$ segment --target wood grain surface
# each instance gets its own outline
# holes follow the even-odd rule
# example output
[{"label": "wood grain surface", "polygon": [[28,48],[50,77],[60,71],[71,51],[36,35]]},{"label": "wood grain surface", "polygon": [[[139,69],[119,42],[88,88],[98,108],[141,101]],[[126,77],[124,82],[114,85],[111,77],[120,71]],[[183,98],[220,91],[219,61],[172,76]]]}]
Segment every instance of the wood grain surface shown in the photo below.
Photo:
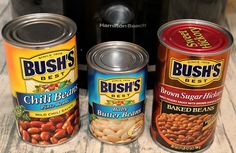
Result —
[{"label": "wood grain surface", "polygon": [[[78,134],[69,142],[53,147],[36,147],[22,142],[18,136],[14,117],[12,111],[13,107],[8,77],[6,67],[4,51],[2,45],[2,39],[0,35],[0,112],[0,153],[163,153],[167,152],[154,143],[150,136],[149,130],[151,117],[151,110],[153,97],[152,94],[153,90],[148,90],[146,98],[146,116],[145,131],[138,140],[127,145],[122,145],[116,146],[104,144],[90,136],[87,129],[88,118],[87,113],[87,107],[88,97],[84,94],[80,94],[81,124],[81,128]],[[209,153],[234,153],[236,149],[236,64],[235,45],[230,58],[229,64],[221,106],[218,117],[218,119],[214,142],[206,152]],[[221,23],[228,27],[236,39],[236,0],[228,0],[228,4],[226,10],[226,19]],[[8,0],[0,0],[0,30],[4,24],[11,19],[11,15],[10,4]],[[87,93],[84,90],[80,92]]]}]

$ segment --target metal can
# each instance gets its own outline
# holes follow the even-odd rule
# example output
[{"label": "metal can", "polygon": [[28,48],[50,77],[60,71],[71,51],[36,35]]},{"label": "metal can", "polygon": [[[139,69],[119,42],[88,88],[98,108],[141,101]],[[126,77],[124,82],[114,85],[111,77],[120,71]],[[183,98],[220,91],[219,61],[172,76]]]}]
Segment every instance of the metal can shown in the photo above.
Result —
[{"label": "metal can", "polygon": [[74,22],[68,18],[60,15],[52,14],[40,13],[38,14],[32,14],[19,17],[6,24],[2,31],[6,53],[6,59],[14,103],[15,108],[14,109],[19,134],[23,141],[33,144],[45,146],[55,144],[59,144],[68,140],[77,133],[79,126],[79,111],[78,88],[78,71],[76,43],[76,39],[75,35],[76,31],[76,26]]},{"label": "metal can", "polygon": [[227,30],[215,24],[206,21],[190,19],[184,20],[177,20],[164,24],[158,31],[158,35],[160,42],[157,69],[157,80],[155,86],[151,131],[152,139],[166,149],[173,151],[186,152],[201,151],[209,147],[213,141],[216,124],[217,114],[223,91],[224,84],[231,47],[233,43],[233,37]]},{"label": "metal can", "polygon": [[147,52],[141,47],[132,43],[120,41],[111,41],[99,44],[90,49],[87,55],[87,62],[89,66],[88,76],[89,116],[89,130],[93,136],[101,141],[112,144],[123,144],[131,142],[137,139],[142,134],[144,127],[144,114],[145,98],[147,67],[148,59],[149,57]]}]

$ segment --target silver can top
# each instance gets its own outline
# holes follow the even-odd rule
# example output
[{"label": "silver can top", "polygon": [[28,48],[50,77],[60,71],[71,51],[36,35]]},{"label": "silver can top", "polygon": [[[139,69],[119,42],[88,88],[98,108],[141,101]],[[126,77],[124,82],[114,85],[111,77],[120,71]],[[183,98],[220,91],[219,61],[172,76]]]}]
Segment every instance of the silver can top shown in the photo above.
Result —
[{"label": "silver can top", "polygon": [[5,40],[9,43],[18,47],[31,48],[37,49],[51,47],[63,43],[67,41],[75,35],[76,31],[77,28],[75,23],[70,19],[64,16],[56,14],[46,13],[34,13],[36,14],[31,14],[22,16],[15,19],[11,21],[5,25],[2,31],[2,35]]},{"label": "silver can top", "polygon": [[93,47],[88,51],[87,56],[87,62],[89,66],[98,71],[105,73],[119,73],[121,74],[126,73],[130,73],[135,72],[141,69],[147,65],[149,58],[149,56],[146,50],[138,45],[132,43],[120,41],[111,41],[107,42],[101,43]]}]

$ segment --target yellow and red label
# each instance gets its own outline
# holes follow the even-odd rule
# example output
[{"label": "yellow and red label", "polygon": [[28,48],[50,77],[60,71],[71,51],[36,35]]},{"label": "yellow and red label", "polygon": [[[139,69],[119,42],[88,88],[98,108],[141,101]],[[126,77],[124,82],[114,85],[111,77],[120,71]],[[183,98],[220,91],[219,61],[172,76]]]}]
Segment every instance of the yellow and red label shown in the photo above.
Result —
[{"label": "yellow and red label", "polygon": [[78,66],[76,46],[76,39],[74,36],[72,39],[60,45],[54,47],[48,48],[38,49],[20,48],[12,45],[5,42],[6,53],[8,70],[12,91],[13,96],[17,99],[18,104],[25,109],[29,113],[29,117],[38,118],[47,118],[60,115],[70,110],[76,106],[78,95]]},{"label": "yellow and red label", "polygon": [[26,80],[32,80],[30,79],[40,82],[52,82],[60,80],[67,76],[71,70],[75,69],[76,64],[75,63],[76,55],[75,51],[75,47],[72,48],[68,50],[55,51],[48,53],[35,56],[31,58],[21,58],[21,64],[23,79]]}]

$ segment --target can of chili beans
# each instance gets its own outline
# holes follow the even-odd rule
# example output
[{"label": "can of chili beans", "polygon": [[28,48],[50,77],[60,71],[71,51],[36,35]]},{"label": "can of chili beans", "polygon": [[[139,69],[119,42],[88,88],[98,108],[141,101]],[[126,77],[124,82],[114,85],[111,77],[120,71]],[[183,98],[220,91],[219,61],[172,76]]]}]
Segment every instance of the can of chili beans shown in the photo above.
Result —
[{"label": "can of chili beans", "polygon": [[15,106],[14,111],[16,118],[19,134],[22,140],[32,144],[44,146],[63,143],[73,137],[77,132],[79,128],[79,111],[78,88],[78,71],[76,43],[76,39],[75,35],[76,31],[76,24],[70,19],[61,15],[40,13],[38,14],[32,14],[16,18],[5,25],[2,31],[6,53],[6,58],[11,87]]},{"label": "can of chili beans", "polygon": [[89,66],[88,77],[89,82],[88,86],[89,106],[89,130],[93,136],[101,141],[112,144],[125,144],[136,140],[142,133],[144,129],[144,117],[145,95],[147,76],[146,78],[147,73],[148,53],[141,47],[132,43],[120,41],[111,41],[109,42],[101,43],[90,49],[87,55],[87,61]]},{"label": "can of chili beans", "polygon": [[205,21],[199,20],[187,19],[185,20],[177,20],[164,24],[158,31],[158,35],[160,43],[158,56],[157,71],[157,80],[155,86],[151,131],[152,139],[163,147],[171,151],[188,152],[198,151],[206,149],[213,141],[216,124],[217,112],[219,108],[219,104],[221,100],[230,52],[231,47],[233,43],[233,37],[227,30],[215,24]]}]

